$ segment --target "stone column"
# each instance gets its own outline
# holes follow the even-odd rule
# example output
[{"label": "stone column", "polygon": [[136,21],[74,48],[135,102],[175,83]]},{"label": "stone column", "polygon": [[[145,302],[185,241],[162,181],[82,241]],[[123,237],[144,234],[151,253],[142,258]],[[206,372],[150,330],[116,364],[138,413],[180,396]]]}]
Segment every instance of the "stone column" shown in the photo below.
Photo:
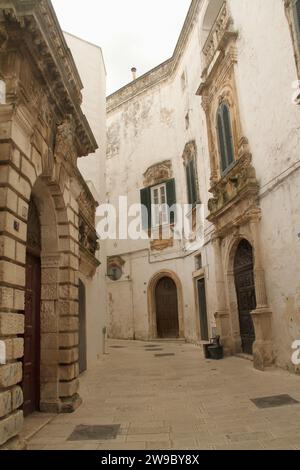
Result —
[{"label": "stone column", "polygon": [[223,345],[225,355],[231,355],[234,351],[230,322],[229,312],[227,308],[226,301],[224,275],[222,263],[222,259],[221,238],[216,236],[212,241],[213,243],[215,259],[215,273],[216,285],[217,311],[215,312],[215,316],[217,327],[217,331],[220,336],[222,345]]},{"label": "stone column", "polygon": [[79,219],[78,215],[79,211],[78,204],[74,196],[69,189],[64,196],[64,205],[68,207],[66,224],[59,226],[59,241],[63,256],[60,265],[59,302],[59,393],[61,404],[61,412],[66,413],[70,413],[80,406],[82,402],[79,392],[79,292],[78,288],[79,284],[79,279],[78,275],[79,269]]},{"label": "stone column", "polygon": [[58,289],[60,258],[60,254],[52,254],[43,252],[41,259],[41,265],[42,269],[41,278],[42,287],[41,292],[41,358],[40,377],[41,385],[40,408],[41,412],[54,413],[59,413],[61,409],[61,405],[59,395],[59,369],[58,365],[59,361],[58,324],[59,315],[58,311],[59,295]]},{"label": "stone column", "polygon": [[272,313],[268,306],[267,294],[266,290],[265,277],[262,260],[260,236],[260,223],[259,214],[255,214],[250,223],[251,232],[253,240],[254,256],[254,272],[257,307],[252,313],[252,317],[255,329],[255,333],[256,339],[253,348],[254,365],[256,369],[262,370],[273,364],[274,360],[272,336]]}]

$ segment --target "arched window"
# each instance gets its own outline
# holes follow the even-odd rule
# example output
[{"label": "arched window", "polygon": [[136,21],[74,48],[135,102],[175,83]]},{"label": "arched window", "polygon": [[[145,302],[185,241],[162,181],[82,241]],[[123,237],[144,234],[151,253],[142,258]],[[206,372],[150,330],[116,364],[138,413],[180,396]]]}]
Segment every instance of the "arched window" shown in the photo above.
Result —
[{"label": "arched window", "polygon": [[217,115],[217,128],[218,134],[219,148],[221,167],[221,172],[224,173],[235,162],[234,153],[233,138],[231,122],[230,111],[228,106],[226,103],[222,103],[219,107]]}]

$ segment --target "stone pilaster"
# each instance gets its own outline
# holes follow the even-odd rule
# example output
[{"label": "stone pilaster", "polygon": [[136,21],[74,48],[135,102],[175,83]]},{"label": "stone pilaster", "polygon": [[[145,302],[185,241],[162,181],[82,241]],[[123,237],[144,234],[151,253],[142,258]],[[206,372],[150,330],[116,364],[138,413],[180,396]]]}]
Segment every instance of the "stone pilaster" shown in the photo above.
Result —
[{"label": "stone pilaster", "polygon": [[267,367],[272,365],[274,361],[273,345],[272,338],[272,313],[268,306],[267,292],[266,291],[265,276],[262,259],[260,236],[260,223],[259,214],[254,214],[254,216],[250,222],[251,232],[253,240],[254,256],[255,260],[254,267],[255,286],[257,306],[256,310],[252,312],[252,317],[255,329],[255,335],[256,339],[253,348],[254,365],[258,370],[263,370]]},{"label": "stone pilaster", "polygon": [[226,303],[225,284],[224,278],[224,274],[222,262],[222,257],[221,238],[215,237],[213,240],[214,253],[215,257],[215,270],[216,290],[217,308],[217,312],[215,312],[215,316],[217,327],[217,331],[220,336],[222,345],[223,345],[225,354],[228,355],[232,354],[233,350],[233,343],[230,322],[230,318]]}]

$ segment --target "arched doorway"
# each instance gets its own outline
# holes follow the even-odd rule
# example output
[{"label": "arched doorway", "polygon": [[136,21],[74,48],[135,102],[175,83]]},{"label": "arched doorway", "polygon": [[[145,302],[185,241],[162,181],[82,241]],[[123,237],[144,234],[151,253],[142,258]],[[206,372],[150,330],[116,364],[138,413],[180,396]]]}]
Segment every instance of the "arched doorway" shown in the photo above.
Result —
[{"label": "arched doorway", "polygon": [[240,331],[242,343],[242,350],[244,353],[253,355],[253,344],[255,340],[255,331],[253,321],[250,313],[256,309],[256,300],[254,274],[253,248],[247,240],[242,240],[239,244],[235,255],[234,264],[234,273],[239,315]]},{"label": "arched doorway", "polygon": [[158,282],[155,289],[156,311],[157,333],[158,338],[179,338],[179,327],[178,304],[177,288],[175,283],[170,277],[163,277]]},{"label": "arched doorway", "polygon": [[26,273],[25,296],[25,322],[24,345],[23,374],[24,412],[25,417],[39,409],[40,403],[40,317],[41,295],[41,230],[39,214],[33,198],[31,198],[29,206],[27,235],[26,258]]}]

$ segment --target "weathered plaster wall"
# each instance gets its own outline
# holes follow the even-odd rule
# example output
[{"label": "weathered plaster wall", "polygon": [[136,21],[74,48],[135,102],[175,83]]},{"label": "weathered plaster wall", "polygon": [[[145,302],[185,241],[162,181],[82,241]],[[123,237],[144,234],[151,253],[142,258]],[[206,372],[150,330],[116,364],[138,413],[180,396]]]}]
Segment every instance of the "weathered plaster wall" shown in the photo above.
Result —
[{"label": "weathered plaster wall", "polygon": [[[273,329],[274,345],[277,364],[284,367],[291,367],[291,342],[300,338],[299,243],[299,121],[300,108],[292,103],[292,84],[297,78],[293,49],[289,28],[284,9],[284,2],[271,0],[228,0],[234,23],[234,29],[238,31],[237,48],[238,55],[235,76],[238,94],[238,104],[243,132],[248,139],[258,180],[261,186],[260,199],[262,213],[261,240],[269,305],[273,313]],[[108,114],[107,198],[115,203],[119,194],[128,195],[130,203],[139,201],[139,191],[143,184],[143,174],[150,165],[168,159],[172,160],[178,202],[186,202],[186,186],[182,155],[185,144],[195,138],[198,150],[198,172],[201,200],[208,216],[207,206],[210,184],[210,169],[205,116],[201,106],[201,99],[194,95],[201,82],[202,67],[201,51],[208,32],[203,30],[203,20],[205,15],[205,27],[214,19],[205,13],[207,6],[215,4],[216,8],[223,2],[204,1],[191,31],[175,73],[167,80],[141,93]],[[178,272],[183,288],[185,316],[185,336],[192,341],[198,338],[197,310],[192,275],[194,269],[194,255],[186,256],[181,247],[174,247],[156,256],[149,255],[147,242],[122,242],[108,244],[108,255],[120,254],[126,262],[125,269],[129,270],[133,294],[121,307],[113,307],[114,320],[121,322],[123,313],[129,308],[134,314],[136,335],[142,337],[149,335],[149,314],[147,306],[147,287],[153,274],[162,269],[170,269]],[[205,244],[202,255],[206,278],[208,310],[212,327],[214,325],[213,315],[217,308],[217,296],[213,248],[210,242],[212,227],[207,221],[205,229]],[[108,288],[113,299],[118,291],[118,283],[110,283]],[[186,83],[183,88],[182,73],[186,71]],[[189,127],[186,129],[186,117],[189,113]],[[137,253],[138,248],[146,251]]]},{"label": "weathered plaster wall", "polygon": [[[70,48],[84,86],[82,108],[91,126],[99,147],[95,154],[90,155],[78,161],[78,166],[96,200],[99,204],[105,201],[106,194],[105,185],[106,136],[106,73],[101,48],[80,39],[65,32],[66,39]],[[89,300],[86,305],[87,357],[88,367],[92,367],[100,358],[103,352],[103,329],[106,325],[106,283],[105,279],[106,269],[106,261],[105,244],[102,242],[98,258],[101,264],[92,280],[81,273],[81,278],[86,288],[86,296]]]},{"label": "weathered plaster wall", "polygon": [[294,340],[300,338],[300,291],[299,287],[300,271],[299,263],[300,255],[300,243],[299,239],[300,225],[299,213],[300,199],[299,124],[300,108],[292,103],[293,90],[292,85],[297,79],[297,74],[291,37],[284,11],[284,2],[269,0],[262,1],[231,0],[230,5],[234,19],[235,28],[239,31],[238,48],[237,84],[239,91],[239,102],[245,133],[248,137],[253,155],[253,161],[261,188],[261,202],[262,216],[261,237],[269,302],[273,313],[273,320],[275,351],[278,364],[282,366],[291,366],[291,345]]}]

